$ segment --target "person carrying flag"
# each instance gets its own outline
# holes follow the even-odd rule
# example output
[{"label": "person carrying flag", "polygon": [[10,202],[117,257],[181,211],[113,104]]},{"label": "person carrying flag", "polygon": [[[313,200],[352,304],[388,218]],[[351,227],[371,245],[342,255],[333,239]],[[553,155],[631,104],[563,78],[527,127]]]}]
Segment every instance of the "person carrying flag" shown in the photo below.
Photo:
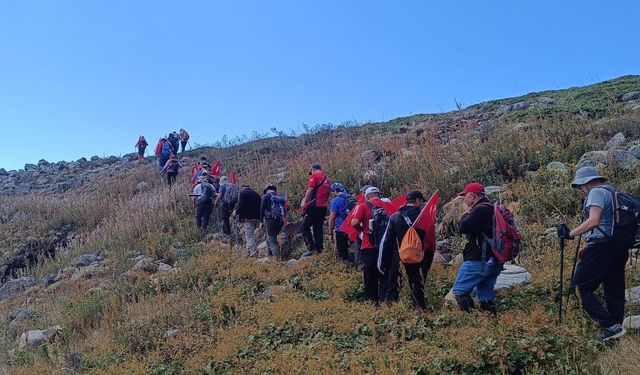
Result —
[{"label": "person carrying flag", "polygon": [[[384,234],[378,259],[378,269],[382,275],[381,290],[380,294],[383,302],[391,303],[397,301],[399,297],[399,286],[398,279],[400,275],[400,264],[403,264],[407,275],[413,303],[415,307],[421,310],[426,310],[426,305],[424,289],[424,282],[433,260],[434,251],[425,251],[424,245],[427,228],[422,228],[426,221],[431,223],[435,230],[435,210],[433,210],[433,218],[429,221],[422,207],[425,200],[423,194],[417,189],[406,194],[406,204],[389,218],[389,223]],[[423,251],[423,259],[418,263],[402,263],[399,251],[401,246],[404,242],[405,236],[412,225],[415,229],[420,239],[419,244]],[[423,216],[427,220],[422,220]]]}]

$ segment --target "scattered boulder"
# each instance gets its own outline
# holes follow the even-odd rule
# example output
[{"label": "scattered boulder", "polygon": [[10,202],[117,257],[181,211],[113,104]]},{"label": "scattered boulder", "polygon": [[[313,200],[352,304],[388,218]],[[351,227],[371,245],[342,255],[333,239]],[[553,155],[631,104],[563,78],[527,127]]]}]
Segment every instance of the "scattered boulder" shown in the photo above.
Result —
[{"label": "scattered boulder", "polygon": [[135,264],[134,269],[138,269],[151,273],[155,272],[157,269],[157,267],[153,260],[149,258],[144,258],[142,259],[141,259]]},{"label": "scattered boulder", "polygon": [[447,234],[451,228],[456,228],[465,211],[466,211],[466,206],[461,198],[456,197],[449,202],[443,206],[443,219],[437,225],[437,232],[443,234]]},{"label": "scattered boulder", "polygon": [[158,272],[163,273],[169,273],[173,271],[173,267],[165,263],[161,262],[158,265]]},{"label": "scattered boulder", "polygon": [[261,257],[257,259],[256,260],[257,263],[263,264],[270,263],[271,261],[271,257],[267,256],[263,257]]},{"label": "scattered boulder", "polygon": [[625,298],[627,302],[631,304],[640,303],[640,286],[636,286],[625,291]]},{"label": "scattered boulder", "polygon": [[36,285],[36,280],[32,277],[22,277],[20,278],[11,280],[7,282],[0,287],[0,301],[8,298],[13,295],[21,292]]},{"label": "scattered boulder", "polygon": [[608,150],[619,149],[626,139],[623,133],[619,132],[618,132],[607,142],[605,147],[607,151]]},{"label": "scattered boulder", "polygon": [[9,318],[10,320],[10,325],[14,326],[35,316],[35,311],[27,308],[21,308],[11,313]]},{"label": "scattered boulder", "polygon": [[626,329],[632,329],[636,330],[640,329],[640,315],[636,315],[634,316],[630,316],[625,318],[623,322],[623,327]]},{"label": "scattered boulder", "polygon": [[163,336],[165,338],[169,338],[176,337],[179,333],[179,329],[170,329],[166,331]]},{"label": "scattered boulder", "polygon": [[50,327],[45,330],[32,330],[22,333],[22,334],[19,340],[19,350],[33,349],[38,347],[54,339],[62,330],[61,326],[57,325],[57,326]]},{"label": "scattered boulder", "polygon": [[586,166],[592,166],[596,167],[600,164],[607,165],[613,165],[619,168],[627,170],[632,170],[640,167],[640,160],[627,151],[619,150],[611,150],[609,151],[591,151],[584,154],[576,165],[576,168],[580,168]]},{"label": "scattered boulder", "polygon": [[492,195],[501,193],[501,188],[498,186],[486,186],[484,190],[486,195]]},{"label": "scattered boulder", "polygon": [[532,279],[531,275],[525,268],[511,264],[505,264],[503,270],[498,277],[495,285],[494,290],[507,289],[515,286],[524,285],[530,284]]},{"label": "scattered boulder", "polygon": [[508,105],[504,105],[499,108],[496,112],[496,115],[499,116],[513,112],[525,110],[529,108],[530,104],[524,101],[521,101],[516,103]]},{"label": "scattered boulder", "polygon": [[189,258],[191,256],[191,252],[185,247],[181,244],[175,244],[174,246],[174,250],[175,256],[177,259],[182,260]]},{"label": "scattered boulder", "polygon": [[297,265],[299,261],[298,260],[294,258],[295,259],[289,259],[291,260],[287,261],[287,265],[288,267],[292,267]]},{"label": "scattered boulder", "polygon": [[102,260],[102,257],[92,254],[84,254],[82,255],[77,257],[72,260],[71,265],[77,268],[84,267],[91,265],[91,264]]},{"label": "scattered boulder", "polygon": [[621,101],[626,102],[626,101],[639,100],[640,98],[640,91],[632,91],[625,94],[621,97]]},{"label": "scattered boulder", "polygon": [[553,106],[558,104],[558,99],[554,98],[546,97],[542,97],[537,100],[538,104],[548,106]]},{"label": "scattered boulder", "polygon": [[627,149],[627,153],[636,158],[640,158],[640,143],[634,143]]},{"label": "scattered boulder", "polygon": [[94,276],[97,270],[99,270],[100,266],[97,262],[96,262],[84,267],[80,267],[75,270],[71,276],[71,281],[76,281],[82,278],[90,278]]},{"label": "scattered boulder", "polygon": [[367,150],[360,153],[360,159],[364,162],[368,164],[371,164],[379,161],[381,157],[381,154],[376,150]]},{"label": "scattered boulder", "polygon": [[281,285],[273,285],[268,287],[260,294],[259,299],[264,300],[270,299],[273,295],[279,292],[286,290],[286,287]]},{"label": "scattered boulder", "polygon": [[263,256],[267,255],[268,251],[268,245],[267,241],[264,241],[259,244],[258,243],[257,250],[259,255]]}]

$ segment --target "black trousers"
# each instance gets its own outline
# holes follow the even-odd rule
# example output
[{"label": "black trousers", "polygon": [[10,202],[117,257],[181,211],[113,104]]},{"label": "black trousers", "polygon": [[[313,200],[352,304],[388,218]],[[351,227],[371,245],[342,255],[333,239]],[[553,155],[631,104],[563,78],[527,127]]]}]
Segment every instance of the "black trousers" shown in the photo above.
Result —
[{"label": "black trousers", "polygon": [[212,211],[213,205],[211,201],[207,201],[205,202],[201,202],[196,205],[195,215],[196,217],[196,226],[201,229],[206,229],[210,220],[211,215]]},{"label": "black trousers", "polygon": [[182,140],[180,142],[181,148],[181,152],[184,152],[188,141]]},{"label": "black trousers", "polygon": [[227,235],[231,235],[230,217],[235,205],[235,203],[233,203],[223,202],[220,207],[220,213],[221,219],[223,223],[223,233]]},{"label": "black trousers", "polygon": [[[588,244],[583,253],[583,257],[578,264],[571,285],[577,289],[583,308],[591,318],[598,322],[602,328],[610,327],[615,324],[621,324],[624,318],[625,294],[625,266],[628,259],[628,249],[617,247],[605,242],[601,243]],[[606,305],[606,309],[594,294],[595,291],[602,283]]]},{"label": "black trousers", "polygon": [[337,255],[343,260],[349,260],[349,252],[348,254],[349,246],[349,239],[347,234],[343,232],[339,231],[335,231],[335,236]]},{"label": "black trousers", "polygon": [[363,265],[362,269],[363,271],[363,277],[365,293],[365,298],[377,304],[382,296],[380,292],[381,291],[380,287],[381,275],[377,268],[377,262],[379,250],[377,247],[373,249],[361,249],[360,255]]},{"label": "black trousers", "polygon": [[177,171],[175,172],[167,172],[167,182],[169,186],[176,182],[176,178],[177,178],[178,173]]},{"label": "black trousers", "polygon": [[[403,264],[408,281],[414,307],[424,310],[426,309],[426,305],[424,287],[424,283],[433,260],[434,253],[428,251],[425,252],[423,262],[418,264]],[[381,284],[383,298],[380,299],[386,302],[393,302],[398,300],[401,286],[400,264],[399,254],[395,254],[393,258],[391,267],[387,270],[383,276],[383,280]]]},{"label": "black trousers", "polygon": [[326,207],[319,207],[311,206],[307,208],[306,215],[303,220],[301,232],[308,250],[320,252],[323,250],[323,225],[325,220],[327,209]]}]

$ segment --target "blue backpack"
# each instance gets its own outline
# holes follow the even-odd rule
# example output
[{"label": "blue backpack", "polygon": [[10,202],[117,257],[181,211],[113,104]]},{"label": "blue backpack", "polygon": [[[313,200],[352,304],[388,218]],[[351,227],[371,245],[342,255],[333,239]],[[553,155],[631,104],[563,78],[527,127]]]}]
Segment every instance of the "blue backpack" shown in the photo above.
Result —
[{"label": "blue backpack", "polygon": [[170,142],[165,142],[162,147],[162,155],[166,157],[169,157],[171,153],[171,145],[168,143]]},{"label": "blue backpack", "polygon": [[286,211],[286,201],[284,197],[280,195],[275,194],[271,194],[271,208],[268,212],[264,214],[270,219],[284,219]]}]

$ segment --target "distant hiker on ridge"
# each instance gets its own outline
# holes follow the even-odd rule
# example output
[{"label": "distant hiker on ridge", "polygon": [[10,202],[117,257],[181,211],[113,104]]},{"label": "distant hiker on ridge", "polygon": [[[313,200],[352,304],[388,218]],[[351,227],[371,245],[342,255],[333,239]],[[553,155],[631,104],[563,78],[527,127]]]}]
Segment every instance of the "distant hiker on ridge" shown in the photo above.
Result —
[{"label": "distant hiker on ridge", "polygon": [[185,152],[185,149],[187,144],[189,140],[189,134],[185,129],[181,128],[179,131],[180,144],[181,148],[181,152]]},{"label": "distant hiker on ridge", "polygon": [[137,156],[138,160],[140,160],[144,159],[145,152],[147,147],[148,147],[148,144],[144,136],[140,135],[137,142],[134,146],[138,148]]},{"label": "distant hiker on ridge", "polygon": [[179,150],[180,141],[180,138],[177,132],[174,131],[169,134],[167,138],[171,146],[173,154],[177,154]]}]

